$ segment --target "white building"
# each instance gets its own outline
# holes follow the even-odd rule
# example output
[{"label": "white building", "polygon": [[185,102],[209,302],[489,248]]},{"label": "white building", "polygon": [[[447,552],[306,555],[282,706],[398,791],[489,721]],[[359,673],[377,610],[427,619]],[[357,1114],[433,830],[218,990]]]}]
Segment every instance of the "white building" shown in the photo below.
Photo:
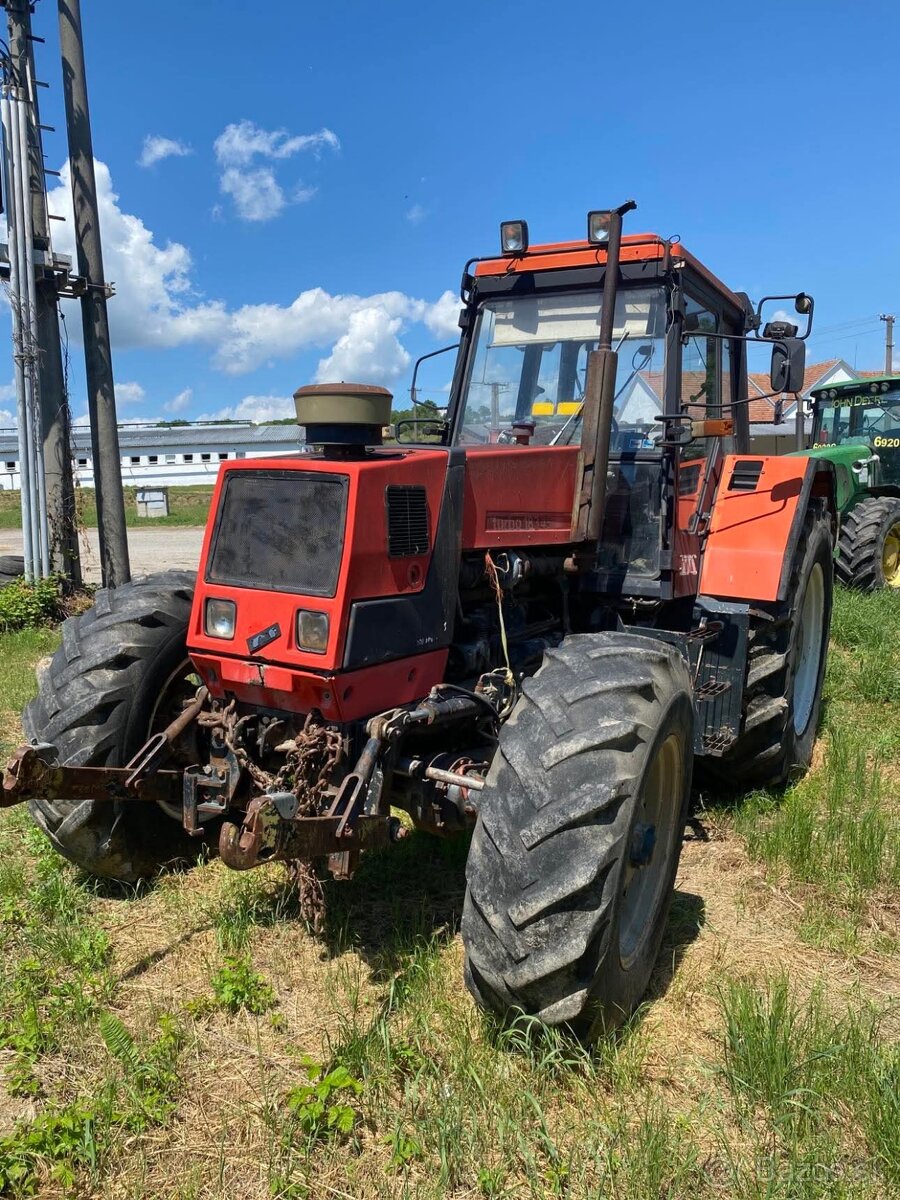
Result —
[{"label": "white building", "polygon": [[[124,486],[211,485],[215,482],[220,463],[232,459],[254,458],[295,454],[305,449],[298,425],[198,424],[169,427],[129,425],[119,427],[122,478]],[[0,429],[0,490],[19,490],[18,434],[15,429]],[[78,425],[73,431],[76,485],[90,488],[94,486],[93,463],[89,429]]]}]

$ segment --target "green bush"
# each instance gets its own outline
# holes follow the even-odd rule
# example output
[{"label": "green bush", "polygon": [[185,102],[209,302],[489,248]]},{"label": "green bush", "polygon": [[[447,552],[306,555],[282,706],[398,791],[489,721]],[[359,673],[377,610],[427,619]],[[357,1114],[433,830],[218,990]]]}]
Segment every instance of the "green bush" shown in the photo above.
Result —
[{"label": "green bush", "polygon": [[54,579],[41,580],[30,583],[21,578],[12,581],[0,588],[0,631],[4,632],[46,624],[61,619],[60,594],[58,581]]}]

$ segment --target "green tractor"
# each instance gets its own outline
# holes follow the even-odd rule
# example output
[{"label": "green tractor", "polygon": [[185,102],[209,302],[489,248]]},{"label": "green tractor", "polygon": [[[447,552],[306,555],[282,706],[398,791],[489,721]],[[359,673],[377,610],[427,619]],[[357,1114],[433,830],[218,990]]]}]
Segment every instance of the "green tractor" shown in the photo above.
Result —
[{"label": "green tractor", "polygon": [[836,578],[845,586],[867,592],[887,587],[900,588],[900,376],[884,376],[829,385],[812,391],[814,418],[811,449],[799,453],[830,461],[835,470],[841,527],[836,563]]}]

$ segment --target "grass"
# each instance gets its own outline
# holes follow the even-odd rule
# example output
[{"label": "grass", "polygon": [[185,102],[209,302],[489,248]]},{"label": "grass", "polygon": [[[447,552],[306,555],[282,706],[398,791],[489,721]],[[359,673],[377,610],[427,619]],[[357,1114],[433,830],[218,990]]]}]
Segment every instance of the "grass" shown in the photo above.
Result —
[{"label": "grass", "polygon": [[[813,771],[779,797],[756,793],[734,808],[711,804],[704,814],[710,840],[687,842],[669,930],[646,1004],[626,1028],[587,1051],[561,1033],[525,1020],[505,1029],[475,1011],[462,986],[458,926],[466,845],[413,834],[390,850],[366,856],[349,884],[328,884],[326,929],[315,937],[299,919],[297,899],[278,867],[235,876],[216,863],[132,890],[90,882],[52,853],[20,809],[0,816],[0,1194],[132,1198],[414,1198],[550,1197],[670,1200],[887,1200],[900,1190],[900,980],[897,673],[900,596],[837,596],[823,728]],[[52,629],[0,635],[0,702],[5,750],[19,737],[15,715],[33,691],[33,663],[56,644]]]},{"label": "grass", "polygon": [[[126,520],[127,525],[140,527],[162,525],[181,526],[205,526],[213,488],[206,485],[168,487],[170,515],[158,518],[138,518],[134,487],[124,487]],[[21,512],[18,492],[6,491],[0,493],[0,529],[21,529]],[[94,489],[80,489],[76,495],[79,525],[96,528],[97,520]]]},{"label": "grass", "polygon": [[802,933],[813,944],[836,944],[854,952],[882,945],[898,949],[897,897],[900,892],[900,662],[900,595],[886,591],[872,596],[857,596],[838,590],[836,597],[821,743],[822,769],[815,770],[780,797],[757,794],[748,798],[736,813],[736,827],[751,854],[765,863],[770,881],[791,888],[803,911]]}]

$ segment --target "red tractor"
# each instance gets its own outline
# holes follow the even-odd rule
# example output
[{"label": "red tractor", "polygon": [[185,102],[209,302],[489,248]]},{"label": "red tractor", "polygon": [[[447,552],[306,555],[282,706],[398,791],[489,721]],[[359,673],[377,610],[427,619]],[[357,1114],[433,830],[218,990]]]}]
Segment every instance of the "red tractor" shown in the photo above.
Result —
[{"label": "red tractor", "polygon": [[502,1014],[520,1010],[590,1037],[631,1013],[645,991],[663,935],[690,802],[693,765],[718,787],[778,786],[809,764],[819,715],[831,609],[835,500],[831,467],[820,460],[747,454],[746,349],[752,339],[772,343],[773,393],[796,388],[813,313],[809,296],[790,297],[807,323],[769,322],[676,243],[651,235],[621,236],[626,206],[590,214],[585,241],[530,247],[524,221],[503,225],[501,255],[468,262],[462,280],[461,337],[447,416],[400,424],[397,444],[381,445],[392,398],[380,388],[345,385],[300,388],[297,414],[316,453],[222,465],[196,577],[172,571],[99,593],[91,610],[65,623],[61,648],[38,668],[39,693],[23,717],[28,738],[4,776],[4,802],[28,800],[32,815],[58,851],[94,874],[131,881],[208,847],[239,871],[272,860],[325,860],[337,877],[349,877],[363,849],[388,845],[413,826],[445,835],[473,828],[462,924],[466,981],[477,1003]]}]

